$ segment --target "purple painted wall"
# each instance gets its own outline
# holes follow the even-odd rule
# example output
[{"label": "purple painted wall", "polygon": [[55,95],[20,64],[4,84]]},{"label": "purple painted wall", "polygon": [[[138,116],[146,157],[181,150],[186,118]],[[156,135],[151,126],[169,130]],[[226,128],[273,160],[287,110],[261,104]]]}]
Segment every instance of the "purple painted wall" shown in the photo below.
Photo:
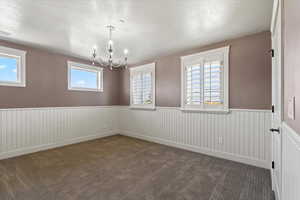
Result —
[{"label": "purple painted wall", "polygon": [[[284,0],[284,14],[283,18],[284,30],[284,121],[296,131],[300,134],[300,25],[300,11],[299,13],[300,5],[300,0]],[[295,95],[295,120],[290,120],[287,114],[288,102],[289,98],[293,97]]]},{"label": "purple painted wall", "polygon": [[[268,52],[271,48],[271,36],[269,31],[260,33],[235,39],[226,41],[211,45],[183,52],[177,54],[150,60],[135,65],[133,66],[152,62],[156,62],[156,106],[179,107],[180,105],[181,92],[180,57],[186,55],[220,47],[230,45],[230,84],[229,88],[230,98],[230,108],[253,109],[271,109],[271,58]],[[129,83],[129,71],[122,71],[120,78],[121,87],[120,100],[120,105],[128,105],[130,100]]]},{"label": "purple painted wall", "polygon": [[119,105],[119,90],[118,86],[119,78],[119,72],[112,72],[108,70],[104,70],[104,92],[68,91],[67,66],[67,60],[84,63],[89,63],[88,61],[53,53],[40,49],[28,47],[23,45],[19,45],[4,41],[0,41],[0,45],[27,51],[26,58],[26,88],[16,87],[0,86],[0,108],[40,107],[90,106],[113,105]]},{"label": "purple painted wall", "polygon": [[[271,58],[267,51],[271,48],[271,39],[269,31],[222,42],[215,44],[183,52],[176,54],[147,61],[137,64],[156,62],[156,101],[157,106],[161,106],[176,107],[180,106],[180,57],[194,53],[224,46],[231,45],[230,60],[230,108],[253,109],[270,109],[271,105]],[[0,41],[0,45],[25,50],[27,51],[26,64],[26,88],[0,86],[0,108],[37,107],[87,106],[114,105],[129,105],[129,70],[115,71],[104,70],[104,92],[91,92],[69,91],[67,88],[67,60],[84,63],[90,63],[88,61],[50,52],[40,49],[19,45],[4,41]]]}]

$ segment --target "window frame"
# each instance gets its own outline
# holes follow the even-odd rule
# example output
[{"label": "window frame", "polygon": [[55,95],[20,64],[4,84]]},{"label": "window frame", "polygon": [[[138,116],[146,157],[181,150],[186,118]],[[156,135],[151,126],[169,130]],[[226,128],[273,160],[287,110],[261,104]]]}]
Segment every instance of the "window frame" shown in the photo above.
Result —
[{"label": "window frame", "polygon": [[[73,91],[82,91],[99,92],[103,92],[103,68],[89,65],[88,64],[84,64],[71,61],[68,61],[68,90]],[[71,82],[72,79],[71,74],[72,69],[74,69],[91,72],[96,72],[97,74],[97,89],[80,87],[72,87]]]},{"label": "window frame", "polygon": [[[154,110],[155,108],[155,95],[156,97],[155,88],[155,72],[156,64],[154,63],[151,63],[147,64],[134,67],[129,68],[130,74],[130,108],[135,109],[145,109]],[[152,103],[150,104],[133,104],[133,75],[137,73],[141,73],[144,72],[151,72],[152,74]]]},{"label": "window frame", "polygon": [[12,58],[17,60],[17,81],[4,81],[0,80],[0,86],[22,87],[26,87],[26,51],[12,48],[1,46],[0,47],[0,57]]},{"label": "window frame", "polygon": [[[229,58],[230,46],[227,46],[219,48],[210,50],[194,54],[181,57],[181,110],[185,111],[208,112],[222,112],[226,113],[229,112]],[[205,60],[212,60],[217,57],[223,57],[223,78],[222,76],[223,84],[222,83],[223,91],[223,101],[224,101],[222,105],[209,105],[203,103],[199,105],[186,105],[186,92],[187,94],[186,85],[186,69],[187,65],[191,65],[200,64],[203,68]]]}]

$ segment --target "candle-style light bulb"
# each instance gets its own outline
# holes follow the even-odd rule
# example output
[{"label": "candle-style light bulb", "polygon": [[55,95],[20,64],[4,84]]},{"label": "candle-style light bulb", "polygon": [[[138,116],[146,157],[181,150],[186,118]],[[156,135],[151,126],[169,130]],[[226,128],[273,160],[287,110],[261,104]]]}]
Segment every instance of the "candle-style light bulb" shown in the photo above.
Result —
[{"label": "candle-style light bulb", "polygon": [[124,49],[124,53],[126,56],[129,52],[128,49]]}]

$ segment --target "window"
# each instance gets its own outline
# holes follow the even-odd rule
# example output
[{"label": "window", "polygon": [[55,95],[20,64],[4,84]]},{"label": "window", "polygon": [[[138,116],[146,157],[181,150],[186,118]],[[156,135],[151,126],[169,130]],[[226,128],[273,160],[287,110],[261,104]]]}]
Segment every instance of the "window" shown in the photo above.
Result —
[{"label": "window", "polygon": [[7,86],[24,87],[26,86],[25,75],[25,71],[26,59],[25,61],[26,52],[24,51],[19,50],[5,47],[0,47],[0,86]]},{"label": "window", "polygon": [[132,68],[130,68],[130,103],[132,108],[143,108],[154,109],[155,107],[155,63],[145,65],[141,66]]},{"label": "window", "polygon": [[229,47],[221,48],[183,57],[181,58],[182,68],[182,100],[181,104],[183,110],[223,111],[228,111],[228,81],[229,59],[228,60],[229,52]]},{"label": "window", "polygon": [[83,64],[68,61],[68,86],[69,90],[91,91],[103,91],[103,69],[99,67],[91,66]]}]

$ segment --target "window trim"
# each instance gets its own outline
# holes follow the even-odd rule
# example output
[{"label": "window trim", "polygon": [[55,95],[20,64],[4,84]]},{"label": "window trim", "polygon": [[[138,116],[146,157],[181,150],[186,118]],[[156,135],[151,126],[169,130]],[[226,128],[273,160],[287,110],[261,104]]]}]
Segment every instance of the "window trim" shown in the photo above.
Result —
[{"label": "window trim", "polygon": [[[68,90],[75,91],[82,91],[99,92],[103,92],[103,68],[80,63],[75,62],[71,61],[68,61]],[[80,87],[72,87],[71,84],[71,70],[73,69],[77,69],[85,71],[93,72],[97,72],[97,79],[98,85],[97,89]]]},{"label": "window trim", "polygon": [[0,86],[4,86],[21,87],[26,87],[26,53],[28,52],[21,50],[12,48],[1,46],[0,47],[0,56],[3,57],[13,58],[17,58],[17,81],[1,81],[0,79]]},{"label": "window trim", "polygon": [[[194,54],[181,57],[181,110],[184,111],[208,112],[215,112],[228,113],[229,111],[229,56],[230,46],[227,46],[219,48],[210,50]],[[205,108],[203,104],[201,105],[186,105],[185,100],[186,102],[186,64],[194,64],[203,63],[203,59],[212,58],[216,56],[221,56],[219,55],[223,55],[224,57],[223,63],[224,67],[224,71],[223,86],[224,89],[223,93],[224,97],[224,101],[223,106],[220,107],[211,105],[209,107],[211,108]]]},{"label": "window trim", "polygon": [[[155,110],[156,101],[155,100],[156,95],[155,90],[155,73],[156,63],[151,63],[147,64],[129,68],[130,74],[130,108],[133,109],[140,109]],[[133,88],[132,79],[133,73],[137,73],[135,72],[152,72],[153,76],[152,77],[152,104],[133,104]]]}]

